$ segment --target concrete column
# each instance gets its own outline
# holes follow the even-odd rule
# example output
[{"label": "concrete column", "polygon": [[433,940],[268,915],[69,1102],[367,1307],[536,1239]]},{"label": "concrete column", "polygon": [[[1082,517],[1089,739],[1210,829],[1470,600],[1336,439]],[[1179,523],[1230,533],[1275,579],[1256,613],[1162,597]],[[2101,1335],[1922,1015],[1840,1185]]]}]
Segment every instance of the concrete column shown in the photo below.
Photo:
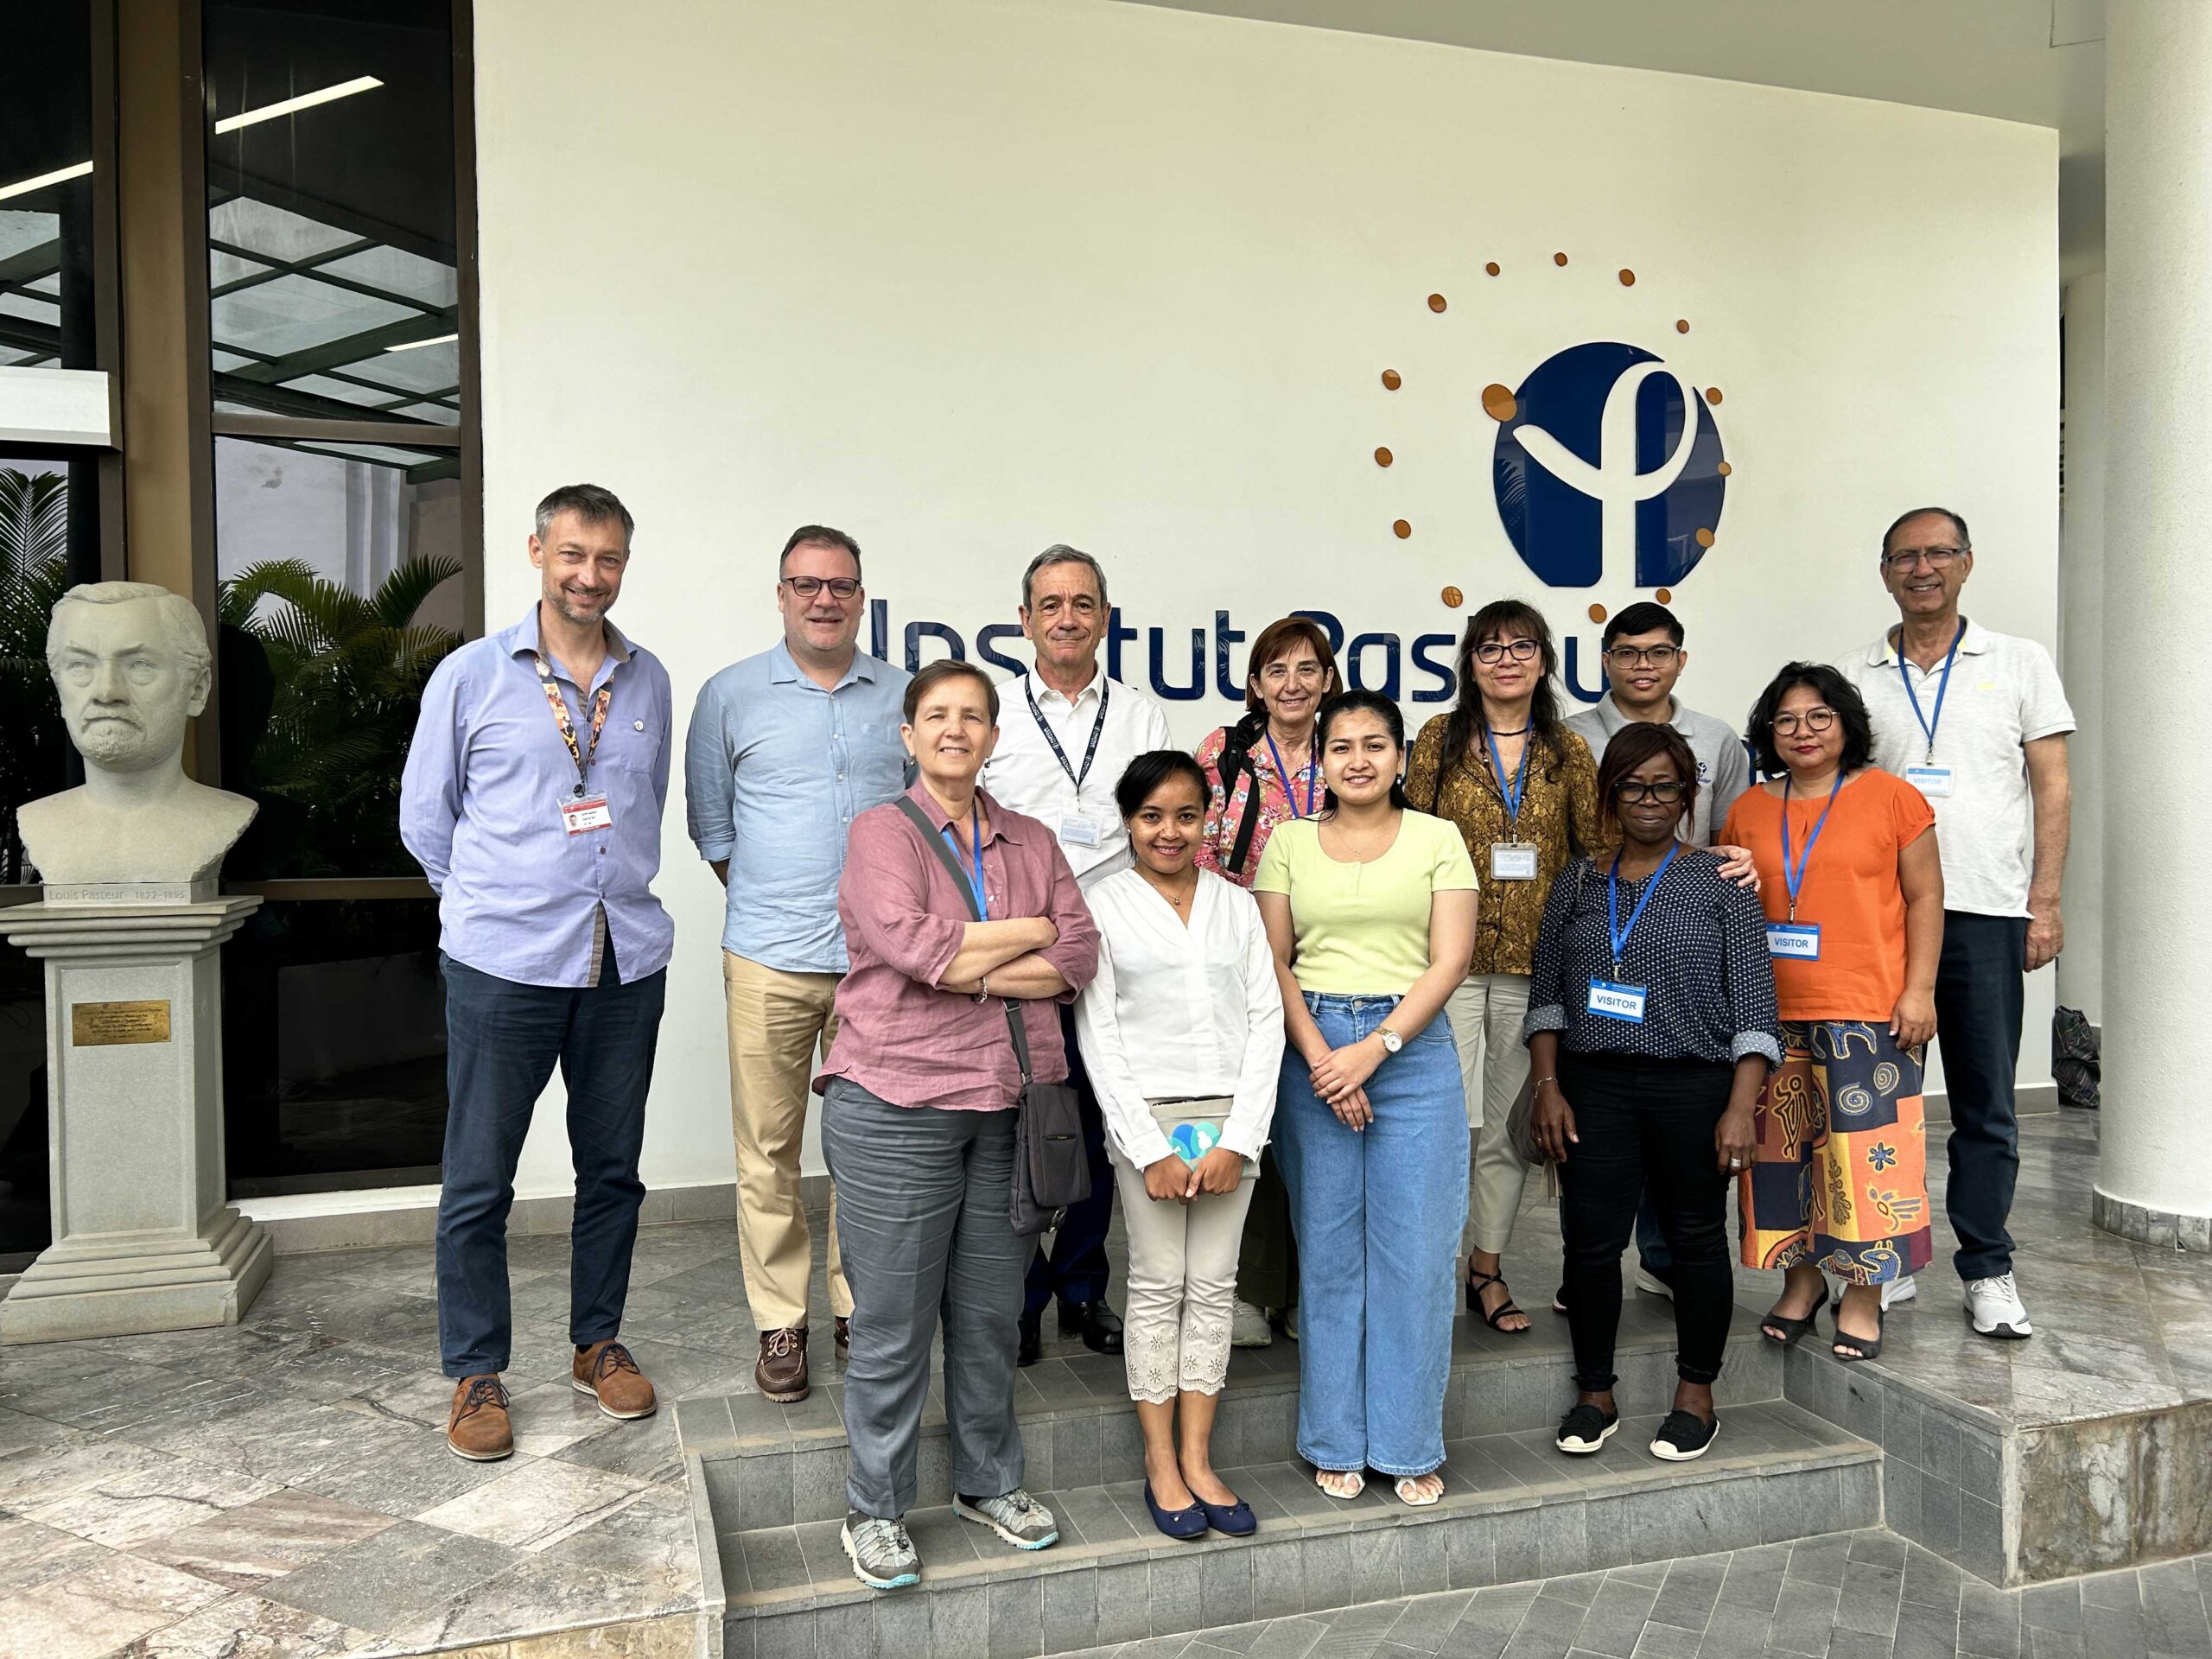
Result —
[{"label": "concrete column", "polygon": [[2105,276],[2100,272],[2076,279],[2065,289],[2064,492],[2061,532],[2061,602],[2058,664],[2079,724],[2069,748],[2073,789],[2072,849],[2065,880],[2066,947],[2056,963],[2058,1001],[2082,1011],[2093,1024],[2102,1023],[2105,887],[2104,702],[2103,668],[2106,425]]},{"label": "concrete column", "polygon": [[2107,525],[2104,554],[2107,832],[2102,1135],[2094,1209],[2097,1224],[2127,1237],[2212,1249],[2212,1131],[2196,1045],[2212,1010],[2212,838],[2205,805],[2212,798],[2212,745],[2205,733],[2212,687],[2203,578],[2212,522],[2212,308],[2203,298],[2212,275],[2212,6],[2201,0],[2110,0],[2107,14]]}]

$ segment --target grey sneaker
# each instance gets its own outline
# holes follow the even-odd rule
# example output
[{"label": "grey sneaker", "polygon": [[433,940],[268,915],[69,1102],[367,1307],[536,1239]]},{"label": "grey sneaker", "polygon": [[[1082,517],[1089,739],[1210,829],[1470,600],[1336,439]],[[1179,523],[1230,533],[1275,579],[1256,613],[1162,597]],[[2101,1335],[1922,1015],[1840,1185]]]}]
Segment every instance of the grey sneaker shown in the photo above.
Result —
[{"label": "grey sneaker", "polygon": [[1004,1541],[1024,1551],[1039,1551],[1058,1542],[1060,1535],[1053,1515],[1020,1487],[1002,1495],[982,1499],[956,1495],[953,1508],[958,1516],[989,1527]]},{"label": "grey sneaker", "polygon": [[921,1563],[902,1521],[870,1516],[857,1511],[849,1511],[840,1538],[859,1581],[877,1591],[889,1591],[918,1584]]}]

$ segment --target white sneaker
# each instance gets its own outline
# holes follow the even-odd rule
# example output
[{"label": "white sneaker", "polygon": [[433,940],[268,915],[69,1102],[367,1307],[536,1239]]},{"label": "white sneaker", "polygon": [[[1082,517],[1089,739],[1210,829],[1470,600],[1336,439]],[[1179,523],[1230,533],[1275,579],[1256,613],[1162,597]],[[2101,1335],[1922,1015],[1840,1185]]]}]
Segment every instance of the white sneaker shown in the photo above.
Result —
[{"label": "white sneaker", "polygon": [[1639,1264],[1635,1269],[1633,1274],[1634,1287],[1640,1292],[1662,1297],[1672,1301],[1675,1293],[1672,1286],[1663,1279],[1650,1272]]},{"label": "white sneaker", "polygon": [[1906,1275],[1886,1282],[1881,1287],[1880,1308],[1885,1312],[1893,1306],[1916,1300],[1917,1291],[1916,1281],[1912,1275]]},{"label": "white sneaker", "polygon": [[1240,1299],[1235,1301],[1232,1321],[1231,1346],[1237,1348],[1252,1349],[1265,1348],[1272,1344],[1273,1333],[1266,1310]]},{"label": "white sneaker", "polygon": [[2028,1314],[2019,1296],[2013,1274],[2007,1273],[1999,1276],[1967,1281],[1965,1289],[1965,1306],[1976,1333],[1999,1338],[2024,1338],[2033,1334]]}]

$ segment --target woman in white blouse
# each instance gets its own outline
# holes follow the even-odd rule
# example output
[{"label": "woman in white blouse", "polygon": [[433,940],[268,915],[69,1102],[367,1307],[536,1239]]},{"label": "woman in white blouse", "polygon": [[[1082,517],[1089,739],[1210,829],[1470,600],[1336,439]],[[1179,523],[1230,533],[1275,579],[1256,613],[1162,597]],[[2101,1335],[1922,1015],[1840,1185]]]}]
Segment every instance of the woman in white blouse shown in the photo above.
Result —
[{"label": "woman in white blouse", "polygon": [[1118,782],[1116,794],[1136,862],[1085,892],[1100,932],[1099,970],[1076,1007],[1079,1045],[1103,1116],[1130,1247],[1124,1356],[1145,1445],[1147,1504],[1160,1531],[1186,1540],[1212,1529],[1239,1536],[1255,1530],[1254,1514],[1213,1472],[1209,1441],[1228,1360],[1239,1243],[1262,1148],[1268,1141],[1285,1039],[1280,987],[1257,906],[1247,893],[1196,863],[1210,792],[1205,775],[1190,755],[1166,749],[1137,756]]}]

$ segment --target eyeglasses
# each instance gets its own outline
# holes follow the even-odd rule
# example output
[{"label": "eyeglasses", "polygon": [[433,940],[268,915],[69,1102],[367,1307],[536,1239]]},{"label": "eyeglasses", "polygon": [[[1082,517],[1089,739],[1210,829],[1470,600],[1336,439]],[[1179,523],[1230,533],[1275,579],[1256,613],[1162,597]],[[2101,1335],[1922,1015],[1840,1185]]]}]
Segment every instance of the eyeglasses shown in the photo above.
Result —
[{"label": "eyeglasses", "polygon": [[1539,656],[1541,648],[1537,641],[1523,637],[1506,641],[1491,640],[1478,645],[1474,651],[1475,659],[1486,665],[1495,665],[1510,656],[1514,661],[1526,663]]},{"label": "eyeglasses", "polygon": [[1939,573],[1948,570],[1961,556],[1970,554],[1971,549],[1955,546],[1934,546],[1920,549],[1904,549],[1885,555],[1881,562],[1886,570],[1900,573],[1909,570],[1923,559],[1930,570]]},{"label": "eyeglasses", "polygon": [[1834,726],[1836,716],[1832,709],[1821,706],[1805,712],[1802,716],[1796,713],[1783,713],[1773,715],[1770,729],[1778,736],[1794,735],[1802,728],[1815,734],[1825,733]]},{"label": "eyeglasses", "polygon": [[1685,786],[1680,780],[1649,782],[1634,779],[1621,779],[1613,785],[1615,795],[1624,802],[1656,801],[1663,804],[1677,804],[1684,798]]},{"label": "eyeglasses", "polygon": [[796,596],[812,601],[826,588],[833,597],[842,601],[850,600],[859,593],[862,585],[860,580],[853,578],[823,578],[809,575],[784,576],[783,582]]},{"label": "eyeglasses", "polygon": [[1613,666],[1624,670],[1647,665],[1663,669],[1673,664],[1681,653],[1681,648],[1671,644],[1645,647],[1619,645],[1606,650],[1604,654]]},{"label": "eyeglasses", "polygon": [[1259,671],[1259,678],[1268,686],[1280,686],[1294,677],[1304,683],[1319,683],[1325,677],[1327,671],[1325,664],[1308,659],[1293,664],[1280,659],[1268,664]]}]

